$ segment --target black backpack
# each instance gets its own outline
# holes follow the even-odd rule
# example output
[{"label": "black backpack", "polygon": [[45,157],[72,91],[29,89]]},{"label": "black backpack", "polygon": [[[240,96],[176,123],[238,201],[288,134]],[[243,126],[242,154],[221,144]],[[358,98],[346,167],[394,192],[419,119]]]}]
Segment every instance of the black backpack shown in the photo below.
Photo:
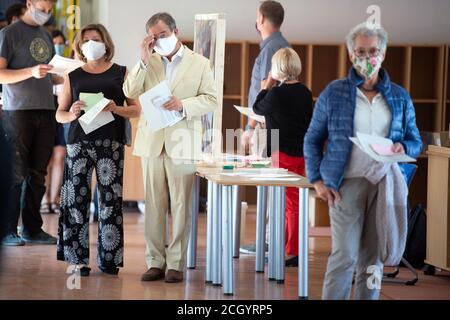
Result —
[{"label": "black backpack", "polygon": [[418,204],[408,212],[408,230],[405,251],[403,256],[413,267],[421,269],[424,265],[424,261],[426,257],[426,214],[425,210],[421,204]]}]

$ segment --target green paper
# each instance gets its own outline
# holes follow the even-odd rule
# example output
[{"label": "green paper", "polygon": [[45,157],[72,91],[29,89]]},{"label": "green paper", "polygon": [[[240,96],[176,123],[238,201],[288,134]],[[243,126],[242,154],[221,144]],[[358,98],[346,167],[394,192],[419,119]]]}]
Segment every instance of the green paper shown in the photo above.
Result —
[{"label": "green paper", "polygon": [[86,105],[86,109],[85,107],[84,111],[87,112],[94,106],[101,101],[104,97],[103,93],[99,92],[101,93],[80,93],[80,100],[84,102]]}]

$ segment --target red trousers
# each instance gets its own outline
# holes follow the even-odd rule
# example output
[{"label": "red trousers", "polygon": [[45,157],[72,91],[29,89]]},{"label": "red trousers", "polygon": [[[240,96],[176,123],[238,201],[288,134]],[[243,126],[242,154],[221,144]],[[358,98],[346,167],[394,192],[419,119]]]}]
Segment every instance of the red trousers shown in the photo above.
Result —
[{"label": "red trousers", "polygon": [[[298,188],[286,188],[285,224],[285,254],[291,256],[298,256],[298,239],[299,199],[299,193]],[[273,166],[287,169],[292,172],[305,176],[305,163],[303,157],[297,157],[288,155],[282,152],[277,152],[272,154]]]}]

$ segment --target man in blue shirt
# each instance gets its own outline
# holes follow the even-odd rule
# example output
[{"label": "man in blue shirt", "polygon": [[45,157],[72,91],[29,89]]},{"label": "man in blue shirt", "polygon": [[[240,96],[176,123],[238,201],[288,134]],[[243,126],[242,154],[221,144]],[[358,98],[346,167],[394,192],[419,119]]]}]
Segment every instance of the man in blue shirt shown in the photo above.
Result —
[{"label": "man in blue shirt", "polygon": [[[260,52],[255,61],[252,72],[251,81],[248,98],[248,107],[252,108],[257,96],[261,90],[262,85],[264,84],[271,69],[271,63],[272,57],[279,49],[291,46],[283,36],[280,29],[284,19],[284,10],[282,6],[278,1],[263,1],[257,12],[257,18],[255,26],[262,40],[260,44]],[[258,124],[254,119],[249,119],[245,132],[242,137],[242,144],[244,148],[248,147],[255,128]]]}]

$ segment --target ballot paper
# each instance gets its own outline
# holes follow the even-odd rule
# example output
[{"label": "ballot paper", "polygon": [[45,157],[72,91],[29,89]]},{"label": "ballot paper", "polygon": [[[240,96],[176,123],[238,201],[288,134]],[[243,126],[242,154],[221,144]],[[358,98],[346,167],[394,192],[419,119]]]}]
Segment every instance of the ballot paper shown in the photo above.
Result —
[{"label": "ballot paper", "polygon": [[387,146],[373,143],[375,144],[370,144],[370,145],[372,148],[378,155],[387,156],[395,155],[394,151],[392,149],[392,145]]},{"label": "ballot paper", "polygon": [[167,81],[162,81],[161,83],[146,92],[139,97],[139,100],[141,104],[144,115],[148,123],[150,130],[154,132],[176,124],[184,118],[181,112],[166,109],[162,106],[171,99],[172,95]]},{"label": "ballot paper", "polygon": [[86,112],[89,111],[93,107],[102,100],[103,100],[104,96],[103,93],[82,93],[84,92],[80,93],[79,100],[80,100],[84,102],[86,106],[82,109]]},{"label": "ballot paper", "polygon": [[48,72],[51,73],[61,75],[65,75],[77,69],[85,64],[83,61],[66,58],[58,55],[55,55],[49,63],[49,65],[51,65],[54,67]]},{"label": "ballot paper", "polygon": [[356,136],[349,139],[356,145],[364,152],[376,161],[385,163],[406,162],[415,162],[415,159],[405,154],[399,154],[393,153],[391,148],[393,144],[391,140],[386,138],[360,133],[358,132]]},{"label": "ballot paper", "polygon": [[109,104],[110,100],[104,98],[103,93],[92,94],[88,93],[80,93],[80,100],[85,102],[86,106],[84,110],[86,112],[78,120],[85,134],[88,134],[109,123],[114,121],[114,117],[111,112],[107,111],[101,111]]},{"label": "ballot paper", "polygon": [[265,118],[264,116],[256,115],[252,109],[245,107],[238,106],[234,105],[235,108],[242,114],[256,121],[261,123],[265,123]]}]

